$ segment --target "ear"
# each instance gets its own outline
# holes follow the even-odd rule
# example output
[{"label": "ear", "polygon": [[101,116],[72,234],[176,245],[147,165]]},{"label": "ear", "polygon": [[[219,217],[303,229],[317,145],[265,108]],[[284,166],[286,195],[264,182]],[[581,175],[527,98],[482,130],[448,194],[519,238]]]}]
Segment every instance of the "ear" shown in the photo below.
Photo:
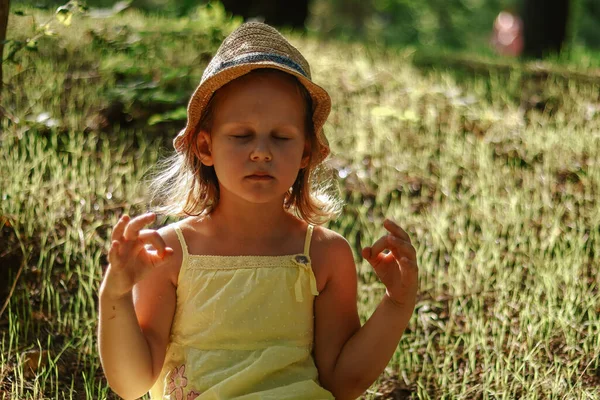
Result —
[{"label": "ear", "polygon": [[300,168],[305,168],[309,165],[310,161],[311,151],[311,147],[309,141],[306,141],[301,161]]},{"label": "ear", "polygon": [[215,165],[212,156],[212,142],[211,138],[210,133],[204,131],[200,131],[197,140],[197,149],[200,160],[204,165],[209,166]]}]

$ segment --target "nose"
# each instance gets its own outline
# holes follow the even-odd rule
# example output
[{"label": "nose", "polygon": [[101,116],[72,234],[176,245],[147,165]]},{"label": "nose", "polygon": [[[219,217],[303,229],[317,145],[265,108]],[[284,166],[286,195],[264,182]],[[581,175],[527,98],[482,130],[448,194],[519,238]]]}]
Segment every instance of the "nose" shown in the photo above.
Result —
[{"label": "nose", "polygon": [[268,145],[267,140],[257,139],[255,145],[250,156],[252,161],[267,161],[267,162],[272,160],[272,154]]}]

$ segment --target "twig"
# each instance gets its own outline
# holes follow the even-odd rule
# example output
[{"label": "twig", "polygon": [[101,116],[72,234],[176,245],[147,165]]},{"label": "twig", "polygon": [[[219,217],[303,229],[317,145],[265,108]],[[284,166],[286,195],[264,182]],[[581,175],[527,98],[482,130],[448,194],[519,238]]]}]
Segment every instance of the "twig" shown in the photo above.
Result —
[{"label": "twig", "polygon": [[9,119],[13,124],[18,124],[19,122],[19,118],[12,114],[8,112],[5,108],[0,105],[0,119],[2,119],[5,117]]},{"label": "twig", "polygon": [[0,311],[0,317],[1,317],[7,306],[13,294],[17,284],[19,278],[23,270],[23,269],[27,262],[27,257],[24,256],[14,281],[12,287],[6,300],[1,310]]},{"label": "twig", "polygon": [[30,256],[25,252],[25,247],[17,229],[12,222],[11,225],[19,242],[23,256],[23,258],[20,266],[8,296],[0,312],[0,317],[1,317],[7,306],[13,294],[17,284],[19,278]]}]

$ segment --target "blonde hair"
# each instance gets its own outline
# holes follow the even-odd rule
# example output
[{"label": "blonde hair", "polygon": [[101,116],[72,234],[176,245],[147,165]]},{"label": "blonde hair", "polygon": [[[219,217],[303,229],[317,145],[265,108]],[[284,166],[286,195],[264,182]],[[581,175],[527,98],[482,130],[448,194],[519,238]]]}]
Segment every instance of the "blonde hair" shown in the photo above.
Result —
[{"label": "blonde hair", "polygon": [[[150,173],[148,184],[150,192],[150,210],[158,213],[177,216],[202,216],[210,214],[218,204],[220,194],[218,180],[213,166],[203,165],[196,145],[190,145],[181,153],[176,152],[157,163],[156,170]],[[312,156],[318,149],[318,145],[312,117],[312,99],[305,87],[292,75],[273,69],[257,69],[248,74],[277,73],[293,79],[306,105],[305,133],[311,147],[311,155],[308,167],[300,169],[295,181],[284,197],[283,207],[310,224],[322,224],[336,217],[342,208],[332,171],[322,163],[315,163]],[[187,143],[197,144],[201,129],[210,133],[217,91],[209,102],[198,125]]]}]

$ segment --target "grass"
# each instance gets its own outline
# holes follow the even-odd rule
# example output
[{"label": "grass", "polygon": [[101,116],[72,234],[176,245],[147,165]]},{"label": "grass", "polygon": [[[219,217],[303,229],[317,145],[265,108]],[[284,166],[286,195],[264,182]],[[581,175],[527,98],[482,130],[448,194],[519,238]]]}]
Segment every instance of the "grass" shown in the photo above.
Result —
[{"label": "grass", "polygon": [[[364,323],[385,291],[357,250],[383,235],[382,219],[393,218],[412,236],[420,267],[420,288],[416,311],[385,373],[363,398],[591,399],[600,397],[600,296],[599,292],[600,214],[597,202],[600,186],[600,85],[555,75],[535,80],[521,71],[482,74],[414,67],[413,53],[291,37],[311,62],[314,79],[329,90],[334,104],[326,129],[333,155],[328,162],[337,174],[341,196],[346,202],[343,215],[328,226],[346,236],[355,250],[359,280],[359,314]],[[8,289],[21,269],[14,293],[0,319],[0,398],[41,399],[117,398],[105,384],[96,349],[97,293],[106,259],[110,230],[121,213],[138,214],[146,209],[144,175],[158,158],[171,148],[171,140],[183,124],[176,111],[184,107],[221,35],[220,20],[202,31],[195,22],[127,13],[106,20],[74,19],[73,26],[58,28],[56,37],[40,39],[37,52],[20,52],[17,64],[6,64],[3,104],[8,116],[1,121],[0,254]],[[30,31],[32,18],[11,15],[9,38],[25,38]],[[50,17],[40,11],[28,11],[41,21]]]}]

